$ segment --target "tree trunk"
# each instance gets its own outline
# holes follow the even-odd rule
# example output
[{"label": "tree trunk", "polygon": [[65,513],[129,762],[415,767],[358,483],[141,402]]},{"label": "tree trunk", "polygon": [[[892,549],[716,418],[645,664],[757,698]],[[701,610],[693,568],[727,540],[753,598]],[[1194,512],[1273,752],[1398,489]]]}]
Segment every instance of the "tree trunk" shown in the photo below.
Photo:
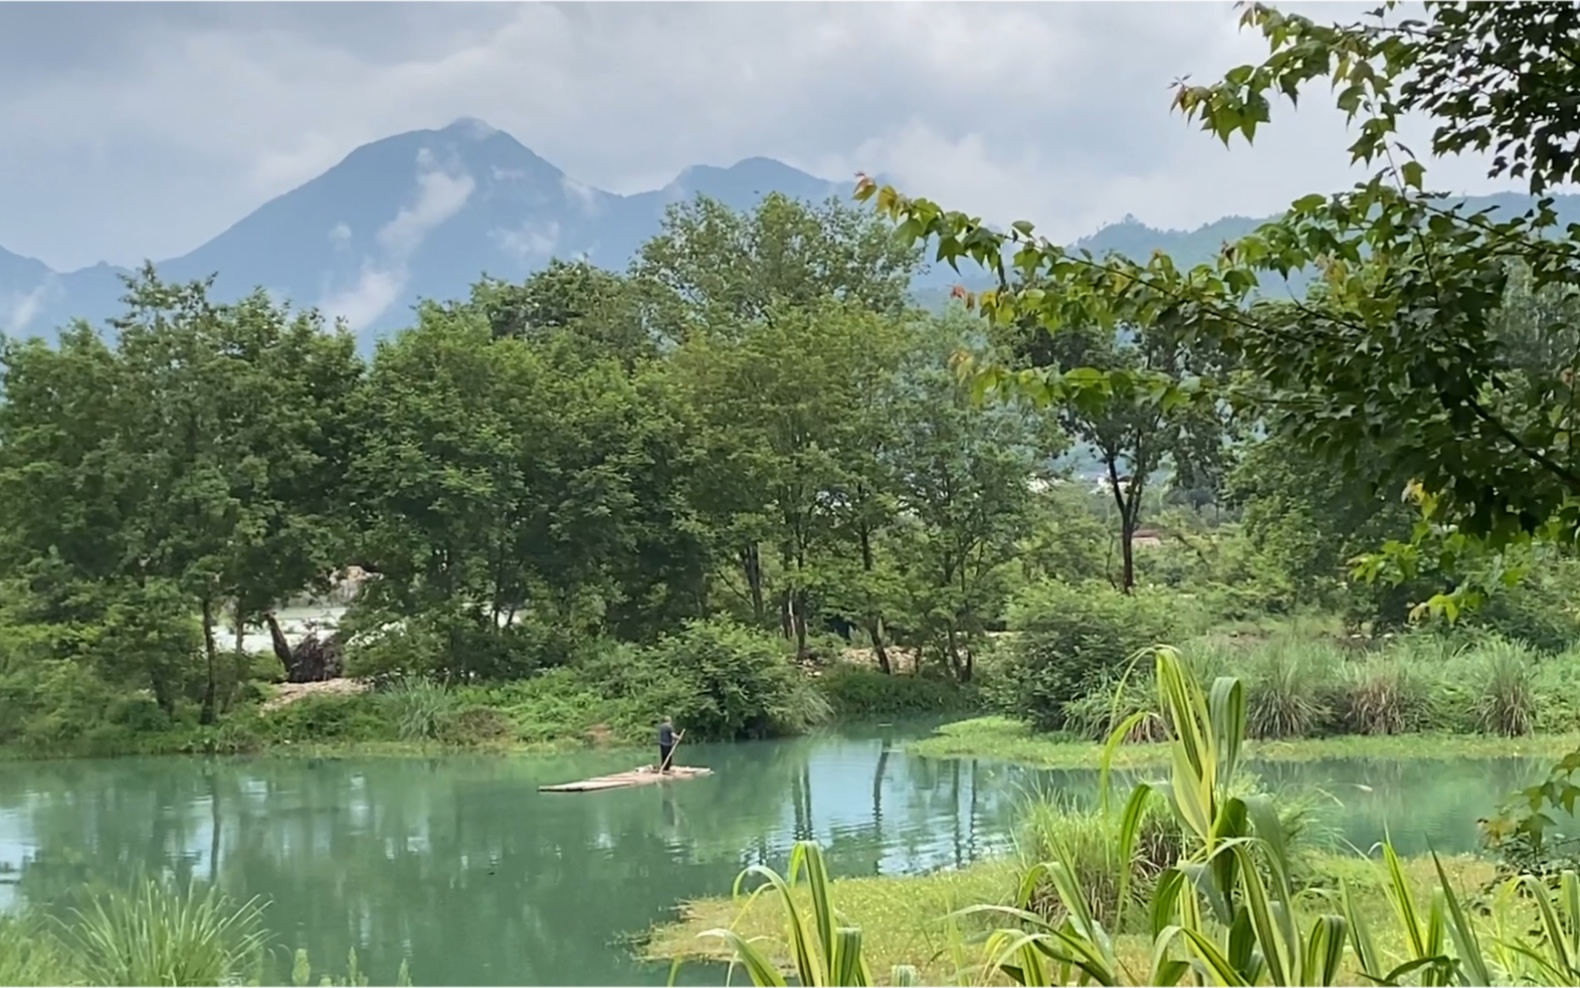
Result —
[{"label": "tree trunk", "polygon": [[764,622],[766,611],[760,553],[757,544],[751,544],[741,551],[740,559],[744,576],[746,580],[753,609],[754,619],[759,626]]},{"label": "tree trunk", "polygon": [[281,628],[275,613],[272,610],[265,612],[264,619],[270,633],[273,651],[280,662],[288,680],[294,671],[294,665],[295,661],[293,651]]},{"label": "tree trunk", "polygon": [[1114,499],[1119,512],[1121,525],[1122,578],[1121,591],[1127,595],[1132,593],[1135,581],[1134,574],[1133,537],[1139,513],[1140,482],[1133,476],[1123,485],[1117,470],[1117,458],[1111,455],[1104,458]]},{"label": "tree trunk", "polygon": [[1135,526],[1128,513],[1121,513],[1122,591],[1126,594],[1132,594],[1135,582],[1133,539]]},{"label": "tree trunk", "polygon": [[202,620],[207,672],[205,689],[200,712],[200,724],[211,725],[215,720],[217,691],[216,669],[217,651],[213,623],[213,608],[212,601],[206,597],[201,601]]},{"label": "tree trunk", "polygon": [[[869,597],[870,613],[866,628],[872,641],[874,653],[880,669],[885,675],[892,674],[892,667],[887,653],[883,635],[883,621],[881,611],[873,605]],[[863,526],[860,535],[860,544],[864,572],[869,575],[873,572],[875,565],[870,532]]]},{"label": "tree trunk", "polygon": [[873,645],[874,654],[880,671],[886,675],[892,674],[892,664],[887,652],[882,621],[881,617],[876,617],[869,622],[866,628]]},{"label": "tree trunk", "polygon": [[808,625],[808,602],[805,590],[797,590],[794,595],[794,603],[792,620],[798,658],[804,658],[809,654],[808,641],[809,634]]},{"label": "tree trunk", "polygon": [[950,667],[957,681],[964,683],[970,674],[964,667],[961,660],[955,623],[951,619],[946,626],[946,640]]},{"label": "tree trunk", "polygon": [[779,617],[781,634],[787,640],[794,640],[794,608],[792,591],[787,588],[779,594]]}]

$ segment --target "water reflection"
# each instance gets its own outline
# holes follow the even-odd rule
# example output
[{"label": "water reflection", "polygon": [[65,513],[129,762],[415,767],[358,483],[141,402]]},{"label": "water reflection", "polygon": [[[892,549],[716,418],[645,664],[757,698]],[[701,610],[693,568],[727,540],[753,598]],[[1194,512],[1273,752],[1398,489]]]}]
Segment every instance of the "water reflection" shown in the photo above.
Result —
[{"label": "water reflection", "polygon": [[[727,892],[739,869],[752,862],[782,867],[794,839],[818,838],[838,875],[896,874],[959,866],[1008,849],[1016,806],[1029,793],[1054,790],[1077,802],[1094,798],[1092,772],[1036,772],[988,762],[924,760],[908,756],[893,732],[864,737],[832,737],[690,750],[687,761],[714,767],[711,779],[596,794],[539,794],[535,786],[624,768],[629,757],[591,753],[554,759],[134,760],[0,765],[0,901],[51,903],[80,882],[121,882],[138,867],[214,879],[235,895],[269,897],[269,924],[282,944],[307,947],[323,964],[356,947],[376,981],[391,979],[402,957],[411,956],[415,980],[427,984],[576,984],[663,983],[669,971],[639,964],[611,943],[665,918],[679,899]],[[1323,788],[1322,819],[1338,838],[1365,847],[1390,828],[1403,851],[1473,847],[1476,818],[1537,765],[1523,762],[1335,763],[1265,768],[1274,786]],[[704,983],[717,973],[692,970],[685,977]]]}]

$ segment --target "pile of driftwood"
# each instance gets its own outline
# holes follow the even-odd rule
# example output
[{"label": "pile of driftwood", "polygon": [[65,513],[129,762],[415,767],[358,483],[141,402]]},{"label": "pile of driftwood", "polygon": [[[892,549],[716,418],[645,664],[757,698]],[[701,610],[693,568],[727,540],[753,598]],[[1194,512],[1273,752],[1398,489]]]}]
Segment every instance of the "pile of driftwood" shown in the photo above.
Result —
[{"label": "pile of driftwood", "polygon": [[317,682],[341,678],[343,670],[343,639],[338,631],[326,637],[320,637],[317,632],[311,632],[293,647],[287,639],[274,614],[270,613],[265,617],[274,651],[284,668],[288,683]]}]

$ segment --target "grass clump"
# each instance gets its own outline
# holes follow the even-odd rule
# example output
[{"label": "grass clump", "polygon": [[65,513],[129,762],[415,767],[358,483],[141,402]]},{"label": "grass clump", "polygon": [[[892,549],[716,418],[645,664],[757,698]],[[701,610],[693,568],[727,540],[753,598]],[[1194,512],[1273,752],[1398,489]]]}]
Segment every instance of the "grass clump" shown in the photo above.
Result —
[{"label": "grass clump", "polygon": [[193,882],[183,892],[154,879],[145,879],[128,891],[113,891],[95,898],[85,909],[74,909],[62,932],[63,949],[80,979],[92,985],[216,985],[257,968],[262,961],[268,937],[263,925],[262,903],[256,898],[237,905],[212,885],[202,890]]},{"label": "grass clump", "polygon": [[[80,905],[63,909],[30,908],[18,916],[0,916],[0,985],[193,986],[276,983],[278,955],[270,950],[270,935],[264,926],[264,902],[257,897],[240,903],[213,886],[193,881],[181,886],[167,879],[143,878],[124,888],[80,890],[74,894]],[[289,970],[290,985],[367,986],[368,978],[361,970],[354,950],[349,953],[346,973],[336,977],[324,971],[314,983],[312,966],[305,951],[297,950]],[[395,984],[410,986],[409,970],[403,960]]]}]

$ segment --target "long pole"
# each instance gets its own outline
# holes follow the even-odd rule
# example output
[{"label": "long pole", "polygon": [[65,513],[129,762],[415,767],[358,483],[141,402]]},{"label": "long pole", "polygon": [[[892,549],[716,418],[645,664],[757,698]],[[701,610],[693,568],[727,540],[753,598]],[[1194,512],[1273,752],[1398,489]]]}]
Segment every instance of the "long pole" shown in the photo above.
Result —
[{"label": "long pole", "polygon": [[660,772],[666,771],[670,764],[675,751],[683,740],[686,731],[682,730],[676,737],[675,743],[671,747],[669,753],[659,767]]}]

